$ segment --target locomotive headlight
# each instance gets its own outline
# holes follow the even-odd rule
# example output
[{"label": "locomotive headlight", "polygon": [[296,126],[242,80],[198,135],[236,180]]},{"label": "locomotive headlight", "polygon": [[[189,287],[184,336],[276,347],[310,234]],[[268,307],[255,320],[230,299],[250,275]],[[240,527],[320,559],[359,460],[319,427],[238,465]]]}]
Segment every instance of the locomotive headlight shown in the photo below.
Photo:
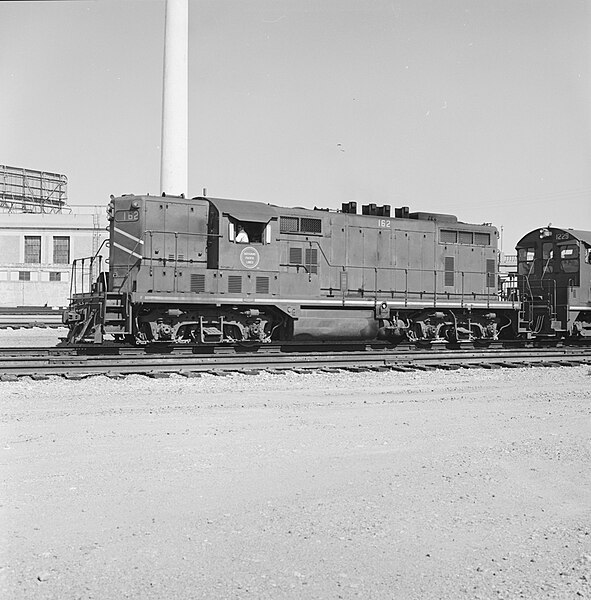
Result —
[{"label": "locomotive headlight", "polygon": [[388,308],[388,304],[386,302],[382,302],[381,304],[381,308],[382,310],[386,310]]},{"label": "locomotive headlight", "polygon": [[135,209],[139,209],[140,205],[139,201],[135,200],[131,202],[131,207]]}]

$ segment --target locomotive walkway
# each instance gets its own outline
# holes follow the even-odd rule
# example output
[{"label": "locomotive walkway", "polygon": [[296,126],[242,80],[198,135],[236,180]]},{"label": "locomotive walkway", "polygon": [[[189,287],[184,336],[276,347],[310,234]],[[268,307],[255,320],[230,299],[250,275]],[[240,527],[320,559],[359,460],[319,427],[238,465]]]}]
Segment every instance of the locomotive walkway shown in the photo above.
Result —
[{"label": "locomotive walkway", "polygon": [[111,348],[111,354],[91,354],[69,347],[39,348],[0,348],[0,381],[13,381],[23,377],[41,380],[53,375],[71,379],[79,379],[94,375],[102,375],[119,378],[132,374],[139,374],[154,378],[167,377],[173,374],[189,377],[198,377],[204,374],[223,376],[233,373],[256,375],[262,372],[271,373],[325,371],[418,371],[487,368],[553,367],[591,365],[591,349],[584,347],[565,347],[555,348],[536,348],[438,349],[420,350],[408,348],[313,352],[284,352],[271,347],[237,351],[231,348],[223,348],[217,353],[195,354],[188,348],[157,352],[150,348]]}]

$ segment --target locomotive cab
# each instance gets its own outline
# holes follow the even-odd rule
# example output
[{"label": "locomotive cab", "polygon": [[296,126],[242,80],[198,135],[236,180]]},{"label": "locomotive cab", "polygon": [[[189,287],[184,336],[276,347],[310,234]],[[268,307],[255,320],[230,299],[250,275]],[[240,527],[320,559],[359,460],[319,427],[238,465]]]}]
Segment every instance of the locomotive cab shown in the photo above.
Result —
[{"label": "locomotive cab", "polygon": [[522,332],[530,335],[555,337],[578,336],[591,337],[591,232],[547,227],[530,232],[517,243],[517,283],[522,305],[520,324]]}]

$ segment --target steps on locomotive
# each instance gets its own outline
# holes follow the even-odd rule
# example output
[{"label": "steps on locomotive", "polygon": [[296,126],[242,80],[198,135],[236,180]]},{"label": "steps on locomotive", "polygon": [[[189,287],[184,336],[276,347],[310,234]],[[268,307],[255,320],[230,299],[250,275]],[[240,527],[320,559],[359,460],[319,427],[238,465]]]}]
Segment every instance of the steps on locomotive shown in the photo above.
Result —
[{"label": "steps on locomotive", "polygon": [[123,296],[120,294],[111,292],[107,292],[105,300],[104,325],[104,329],[105,333],[126,333],[126,323],[125,306],[123,302]]}]

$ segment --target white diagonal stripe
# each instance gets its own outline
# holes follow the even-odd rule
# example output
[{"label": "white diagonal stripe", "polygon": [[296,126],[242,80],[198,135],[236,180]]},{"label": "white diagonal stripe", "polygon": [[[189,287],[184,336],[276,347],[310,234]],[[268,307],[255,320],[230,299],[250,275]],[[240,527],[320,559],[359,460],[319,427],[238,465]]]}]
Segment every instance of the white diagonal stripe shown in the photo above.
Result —
[{"label": "white diagonal stripe", "polygon": [[135,257],[140,259],[143,258],[142,256],[115,242],[112,244],[117,248]]},{"label": "white diagonal stripe", "polygon": [[143,240],[134,236],[133,236],[127,232],[124,231],[115,227],[114,230],[115,233],[122,235],[140,244],[144,244]]}]

